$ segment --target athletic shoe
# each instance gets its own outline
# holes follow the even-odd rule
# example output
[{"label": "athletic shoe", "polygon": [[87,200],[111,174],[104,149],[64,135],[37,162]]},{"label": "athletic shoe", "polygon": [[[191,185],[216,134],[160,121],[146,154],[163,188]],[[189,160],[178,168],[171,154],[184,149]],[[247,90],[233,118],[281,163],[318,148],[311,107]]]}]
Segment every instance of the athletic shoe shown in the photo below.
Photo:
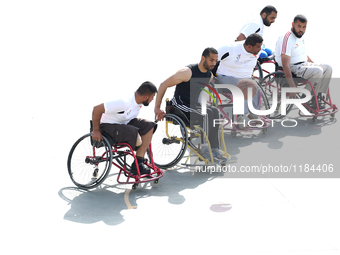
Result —
[{"label": "athletic shoe", "polygon": [[244,129],[246,124],[245,119],[243,115],[239,115],[237,119],[237,124],[239,129]]},{"label": "athletic shoe", "polygon": [[[139,166],[139,170],[141,175],[148,174],[152,173],[151,172],[150,169],[145,166],[143,162],[144,162],[144,158],[137,158],[138,166]],[[131,168],[130,172],[134,175],[138,175],[137,166],[136,168],[136,164],[134,161],[131,166]]]},{"label": "athletic shoe", "polygon": [[325,109],[325,103],[322,98],[322,94],[319,94],[318,97],[318,102],[320,111],[321,110]]},{"label": "athletic shoe", "polygon": [[263,124],[262,120],[260,119],[258,115],[251,113],[249,113],[247,117],[251,120],[251,123],[256,124]]},{"label": "athletic shoe", "polygon": [[221,152],[223,151],[218,150],[220,149],[218,148],[214,148],[212,149],[212,153],[214,157],[215,158],[216,158],[220,160],[227,160],[227,157],[223,155],[225,154]]},{"label": "athletic shoe", "polygon": [[[207,148],[201,151],[201,156],[205,159],[209,159],[207,160],[211,161],[210,152],[209,154],[209,149]],[[212,151],[212,154],[214,162],[217,161],[218,161],[218,159],[214,157],[214,153]],[[200,158],[198,159],[201,161],[202,161]]]}]

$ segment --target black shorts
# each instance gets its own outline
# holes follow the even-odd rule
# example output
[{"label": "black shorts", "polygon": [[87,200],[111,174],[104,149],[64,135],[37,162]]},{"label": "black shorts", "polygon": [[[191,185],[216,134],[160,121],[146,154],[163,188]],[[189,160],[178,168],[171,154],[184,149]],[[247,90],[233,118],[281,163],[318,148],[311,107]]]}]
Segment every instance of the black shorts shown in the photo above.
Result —
[{"label": "black shorts", "polygon": [[142,136],[146,134],[153,128],[154,128],[154,133],[158,125],[154,122],[143,119],[138,118],[134,118],[127,124],[114,124],[104,123],[100,124],[100,130],[103,131],[112,137],[116,143],[127,143],[131,146],[133,150],[135,150],[138,133]]}]

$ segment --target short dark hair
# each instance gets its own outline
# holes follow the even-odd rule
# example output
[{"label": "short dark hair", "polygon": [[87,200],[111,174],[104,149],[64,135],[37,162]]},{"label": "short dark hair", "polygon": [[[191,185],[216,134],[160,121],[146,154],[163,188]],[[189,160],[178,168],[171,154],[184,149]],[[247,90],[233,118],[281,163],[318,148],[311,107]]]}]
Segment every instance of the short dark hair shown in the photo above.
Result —
[{"label": "short dark hair", "polygon": [[157,88],[152,82],[148,81],[147,81],[143,83],[142,83],[136,92],[140,95],[142,96],[147,95],[151,95],[155,93],[157,93]]},{"label": "short dark hair", "polygon": [[264,7],[260,13],[261,16],[263,13],[267,13],[265,14],[269,15],[273,12],[278,13],[277,9],[273,6],[270,5],[266,5],[268,6]]},{"label": "short dark hair", "polygon": [[245,45],[249,45],[254,46],[258,43],[262,43],[263,42],[263,38],[258,34],[256,33],[254,33],[250,35],[246,38],[245,43]]},{"label": "short dark hair", "polygon": [[217,54],[218,54],[218,52],[215,48],[211,47],[206,48],[203,52],[202,55],[203,56],[206,58],[209,57],[210,53]]},{"label": "short dark hair", "polygon": [[307,18],[303,15],[299,14],[300,15],[295,16],[294,21],[295,24],[299,19],[300,22],[305,23],[307,22]]}]

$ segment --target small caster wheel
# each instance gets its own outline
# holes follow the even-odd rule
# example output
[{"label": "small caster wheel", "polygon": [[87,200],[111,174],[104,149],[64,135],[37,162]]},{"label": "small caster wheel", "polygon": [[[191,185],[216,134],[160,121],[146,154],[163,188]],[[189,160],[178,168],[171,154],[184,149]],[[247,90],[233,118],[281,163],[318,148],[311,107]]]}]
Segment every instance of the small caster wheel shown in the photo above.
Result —
[{"label": "small caster wheel", "polygon": [[312,122],[315,123],[317,118],[315,115],[312,119]]},{"label": "small caster wheel", "polygon": [[152,182],[156,185],[159,183],[159,180],[157,179]]},{"label": "small caster wheel", "polygon": [[265,134],[267,132],[267,128],[263,128],[265,129],[262,129],[262,134]]},{"label": "small caster wheel", "polygon": [[136,190],[138,185],[137,183],[136,183],[132,185],[132,190]]},{"label": "small caster wheel", "polygon": [[231,136],[234,137],[236,137],[236,131],[234,130],[231,131]]},{"label": "small caster wheel", "polygon": [[335,116],[335,113],[333,113],[329,116],[332,118],[336,117]]},{"label": "small caster wheel", "polygon": [[100,169],[96,168],[93,173],[93,177],[96,178],[98,177],[98,172],[99,170]]}]

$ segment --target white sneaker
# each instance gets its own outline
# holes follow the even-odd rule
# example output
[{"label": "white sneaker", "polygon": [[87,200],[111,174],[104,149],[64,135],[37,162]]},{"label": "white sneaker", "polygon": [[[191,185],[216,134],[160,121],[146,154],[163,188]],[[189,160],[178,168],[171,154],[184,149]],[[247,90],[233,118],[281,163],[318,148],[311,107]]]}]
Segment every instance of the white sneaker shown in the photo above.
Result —
[{"label": "white sneaker", "polygon": [[245,119],[243,115],[239,115],[237,119],[238,119],[237,124],[238,124],[238,128],[242,130],[245,128],[246,122],[245,124]]},{"label": "white sneaker", "polygon": [[259,124],[263,124],[263,122],[258,115],[251,113],[249,113],[247,117],[250,118],[248,119],[252,121],[250,122],[256,125]]}]

